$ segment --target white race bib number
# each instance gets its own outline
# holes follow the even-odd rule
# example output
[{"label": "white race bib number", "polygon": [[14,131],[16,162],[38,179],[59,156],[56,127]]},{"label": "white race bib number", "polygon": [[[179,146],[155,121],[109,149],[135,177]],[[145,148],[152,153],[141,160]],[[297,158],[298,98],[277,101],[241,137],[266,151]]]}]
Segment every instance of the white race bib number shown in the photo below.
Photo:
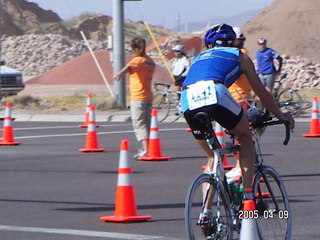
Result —
[{"label": "white race bib number", "polygon": [[196,83],[189,85],[188,88],[187,93],[186,93],[188,101],[189,109],[192,110],[205,106],[211,105],[217,103],[217,99],[216,94],[215,85],[214,81],[200,81]]}]

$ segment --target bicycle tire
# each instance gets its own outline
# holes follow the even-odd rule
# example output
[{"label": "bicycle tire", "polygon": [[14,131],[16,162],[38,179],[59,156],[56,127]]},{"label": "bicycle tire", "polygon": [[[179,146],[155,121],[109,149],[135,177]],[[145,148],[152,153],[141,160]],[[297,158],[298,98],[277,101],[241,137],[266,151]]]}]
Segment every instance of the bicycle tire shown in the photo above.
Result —
[{"label": "bicycle tire", "polygon": [[[185,204],[185,220],[186,232],[189,240],[208,239],[226,239],[230,240],[233,239],[232,222],[232,218],[230,205],[226,194],[220,182],[215,181],[211,175],[207,174],[201,174],[194,180],[188,191]],[[216,191],[212,203],[212,217],[207,225],[201,227],[199,224],[199,217],[204,207],[207,197],[203,200],[204,196],[203,189],[206,189],[207,184],[209,184],[211,189],[221,189]],[[221,207],[217,207],[218,204],[221,204]],[[207,193],[210,191],[209,189]]]},{"label": "bicycle tire", "polygon": [[291,239],[291,215],[289,202],[285,187],[281,178],[278,174],[272,167],[260,165],[254,179],[253,185],[254,195],[256,198],[256,206],[259,213],[259,217],[257,220],[257,226],[259,238],[265,240],[265,239],[272,240],[276,239],[279,240],[287,240]]},{"label": "bicycle tire", "polygon": [[157,109],[158,113],[158,121],[161,122],[165,120],[168,116],[170,112],[171,104],[166,94],[161,93],[157,93],[153,99],[153,108]]},{"label": "bicycle tire", "polygon": [[313,102],[304,100],[302,101],[301,102],[301,109],[304,110],[310,109],[312,107],[312,103]]},{"label": "bicycle tire", "polygon": [[166,118],[167,121],[174,122],[176,121],[183,115],[181,111],[181,107],[176,104],[178,104],[175,96],[173,95],[177,93],[167,93],[167,100],[169,104],[168,107],[168,116]]},{"label": "bicycle tire", "polygon": [[298,90],[289,89],[285,89],[281,91],[278,98],[278,105],[280,108],[284,108],[289,111],[289,112],[295,116],[300,116],[302,109],[302,99],[300,95],[297,91]]}]

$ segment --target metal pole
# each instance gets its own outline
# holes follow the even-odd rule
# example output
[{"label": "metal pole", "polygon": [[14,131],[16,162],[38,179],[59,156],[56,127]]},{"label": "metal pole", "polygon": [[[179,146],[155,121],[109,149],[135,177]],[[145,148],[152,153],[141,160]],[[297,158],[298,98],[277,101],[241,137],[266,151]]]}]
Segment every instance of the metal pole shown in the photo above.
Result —
[{"label": "metal pole", "polygon": [[[2,57],[1,53],[2,49],[1,46],[2,48],[2,40],[1,42],[2,34],[2,21],[5,21],[3,20],[2,11],[2,0],[0,0],[0,61],[2,61]],[[1,65],[0,63],[0,67],[1,69]]]},{"label": "metal pole", "polygon": [[[118,72],[123,68],[125,63],[124,42],[124,11],[123,0],[113,0],[113,57],[113,68],[114,74]],[[119,81],[114,81],[115,99],[118,107],[125,109],[126,107],[126,85],[125,76],[122,76]]]}]

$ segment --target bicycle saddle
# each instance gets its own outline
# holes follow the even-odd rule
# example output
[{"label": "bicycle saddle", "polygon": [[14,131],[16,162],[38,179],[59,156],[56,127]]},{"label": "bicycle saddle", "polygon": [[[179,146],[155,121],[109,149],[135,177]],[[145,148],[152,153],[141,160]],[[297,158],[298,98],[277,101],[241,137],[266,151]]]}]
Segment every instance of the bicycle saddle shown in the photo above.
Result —
[{"label": "bicycle saddle", "polygon": [[194,119],[198,120],[199,121],[204,124],[210,123],[211,121],[210,117],[207,113],[203,112],[199,112],[194,115]]}]

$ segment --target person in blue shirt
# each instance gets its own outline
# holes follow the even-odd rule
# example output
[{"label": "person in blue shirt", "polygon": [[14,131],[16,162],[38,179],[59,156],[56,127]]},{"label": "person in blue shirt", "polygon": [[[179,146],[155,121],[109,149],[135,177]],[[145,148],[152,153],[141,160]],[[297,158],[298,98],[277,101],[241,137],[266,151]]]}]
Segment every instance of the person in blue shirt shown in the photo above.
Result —
[{"label": "person in blue shirt", "polygon": [[240,49],[233,47],[233,43],[236,37],[236,35],[231,26],[224,24],[220,24],[212,27],[207,31],[203,41],[208,50],[202,52],[195,57],[185,80],[182,85],[183,91],[181,95],[182,110],[193,135],[207,155],[208,159],[207,166],[203,172],[209,172],[213,170],[214,160],[213,152],[209,148],[204,139],[204,134],[205,128],[200,121],[194,118],[194,115],[199,112],[205,112],[210,116],[212,120],[216,121],[223,127],[231,131],[238,137],[240,144],[240,164],[244,181],[244,191],[246,199],[253,199],[252,187],[252,183],[254,172],[254,151],[252,137],[249,127],[247,116],[243,111],[240,105],[231,95],[228,89],[239,77],[241,73],[245,74],[252,89],[258,95],[265,107],[279,119],[290,122],[290,128],[294,128],[294,120],[290,113],[282,113],[275,102],[273,98],[262,84],[257,74],[253,63],[250,57],[240,51]]},{"label": "person in blue shirt", "polygon": [[[259,50],[256,52],[256,56],[258,68],[259,77],[263,84],[271,94],[272,94],[274,86],[274,83],[276,75],[280,73],[282,66],[282,58],[276,51],[272,49],[267,47],[267,40],[263,38],[259,38],[257,42],[259,46]],[[278,68],[276,71],[276,68],[274,64],[274,60],[275,58],[278,62]]]}]

